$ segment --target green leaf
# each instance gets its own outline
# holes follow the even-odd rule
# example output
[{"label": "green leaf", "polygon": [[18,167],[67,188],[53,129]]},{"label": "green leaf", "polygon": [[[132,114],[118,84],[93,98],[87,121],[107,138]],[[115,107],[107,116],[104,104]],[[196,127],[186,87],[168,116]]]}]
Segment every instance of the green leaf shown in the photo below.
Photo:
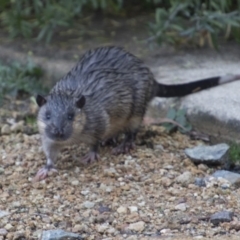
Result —
[{"label": "green leaf", "polygon": [[166,117],[170,119],[174,120],[176,116],[176,110],[174,108],[170,108],[167,113],[167,116]]}]

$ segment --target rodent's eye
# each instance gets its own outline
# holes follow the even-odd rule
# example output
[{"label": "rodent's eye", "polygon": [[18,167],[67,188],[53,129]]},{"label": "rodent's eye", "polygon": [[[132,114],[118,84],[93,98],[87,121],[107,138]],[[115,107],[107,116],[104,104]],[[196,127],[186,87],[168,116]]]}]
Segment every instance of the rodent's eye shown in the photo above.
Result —
[{"label": "rodent's eye", "polygon": [[68,116],[68,120],[73,120],[74,116],[74,114],[73,113],[69,113]]},{"label": "rodent's eye", "polygon": [[46,118],[48,121],[51,117],[50,113],[48,111],[46,114]]}]

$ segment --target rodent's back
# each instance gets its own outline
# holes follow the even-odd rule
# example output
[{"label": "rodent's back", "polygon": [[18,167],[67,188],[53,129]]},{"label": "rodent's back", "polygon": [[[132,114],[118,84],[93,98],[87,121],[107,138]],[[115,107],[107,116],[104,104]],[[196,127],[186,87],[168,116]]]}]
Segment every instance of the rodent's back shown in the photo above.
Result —
[{"label": "rodent's back", "polygon": [[[146,65],[138,58],[120,47],[101,47],[94,49],[90,50],[85,53],[76,65],[76,66],[57,83],[51,92],[62,91],[67,91],[71,92],[76,90],[76,95],[80,90],[82,94],[89,94],[104,86],[106,85],[105,76],[113,77],[112,81],[120,80],[121,74],[130,77],[134,77],[131,81],[129,80],[128,84],[132,84],[135,88],[141,81],[141,79],[135,80],[135,75],[138,79],[140,75],[148,75],[148,79],[151,75],[151,79],[145,81],[145,84],[149,84],[151,80],[154,81],[151,73]],[[119,75],[117,79],[115,79],[115,75]]]},{"label": "rodent's back", "polygon": [[89,104],[85,104],[90,108],[100,108],[107,112],[114,117],[130,117],[131,114],[141,114],[145,111],[147,103],[151,100],[154,95],[154,87],[156,83],[151,72],[145,64],[138,58],[130,53],[119,47],[100,47],[86,52],[74,68],[63,78],[55,85],[51,92],[53,94],[56,92],[64,92],[71,95],[76,96],[82,95],[89,96]]}]

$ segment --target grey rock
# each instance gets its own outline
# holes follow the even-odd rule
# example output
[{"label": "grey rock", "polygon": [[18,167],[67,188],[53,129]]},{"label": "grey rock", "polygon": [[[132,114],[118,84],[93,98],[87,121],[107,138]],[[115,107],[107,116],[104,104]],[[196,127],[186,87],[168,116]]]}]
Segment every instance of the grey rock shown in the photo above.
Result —
[{"label": "grey rock", "polygon": [[195,178],[195,185],[199,186],[200,187],[206,187],[206,183],[204,179],[202,178]]},{"label": "grey rock", "polygon": [[107,206],[100,206],[98,210],[100,212],[98,213],[111,212],[111,209]]},{"label": "grey rock", "polygon": [[1,218],[10,214],[10,213],[6,211],[0,210],[0,218]]},{"label": "grey rock", "polygon": [[64,231],[60,229],[55,229],[57,230],[51,230],[43,231],[42,235],[41,240],[82,240],[85,238],[83,238],[78,234],[73,233]]},{"label": "grey rock", "polygon": [[83,206],[88,209],[92,208],[96,205],[95,204],[94,202],[87,201],[83,203]]},{"label": "grey rock", "polygon": [[233,212],[226,211],[222,211],[220,212],[214,213],[210,218],[210,222],[214,224],[214,225],[218,225],[220,223],[224,222],[228,222],[232,221],[234,213],[233,215]]},{"label": "grey rock", "polygon": [[216,172],[212,174],[213,177],[218,178],[220,177],[225,179],[227,180],[233,185],[240,187],[240,174],[229,171],[223,170],[217,170]]},{"label": "grey rock", "polygon": [[198,164],[201,163],[212,165],[222,165],[227,163],[229,159],[229,157],[228,153],[229,147],[227,144],[223,143],[222,144],[218,144],[213,146],[203,146],[203,145],[192,148],[189,148],[185,149],[185,153],[193,162]]},{"label": "grey rock", "polygon": [[0,236],[5,236],[9,233],[8,232],[5,228],[0,228]]}]

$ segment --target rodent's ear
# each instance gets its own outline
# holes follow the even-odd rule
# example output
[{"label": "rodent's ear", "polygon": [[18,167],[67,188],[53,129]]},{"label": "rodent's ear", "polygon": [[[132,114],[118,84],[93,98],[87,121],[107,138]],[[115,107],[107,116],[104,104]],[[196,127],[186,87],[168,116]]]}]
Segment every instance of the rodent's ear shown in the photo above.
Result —
[{"label": "rodent's ear", "polygon": [[80,109],[84,107],[86,100],[84,96],[82,96],[75,102],[77,103],[75,103],[77,108],[81,108]]},{"label": "rodent's ear", "polygon": [[39,107],[43,106],[47,101],[46,98],[42,97],[44,96],[38,95],[36,97],[36,101]]}]

